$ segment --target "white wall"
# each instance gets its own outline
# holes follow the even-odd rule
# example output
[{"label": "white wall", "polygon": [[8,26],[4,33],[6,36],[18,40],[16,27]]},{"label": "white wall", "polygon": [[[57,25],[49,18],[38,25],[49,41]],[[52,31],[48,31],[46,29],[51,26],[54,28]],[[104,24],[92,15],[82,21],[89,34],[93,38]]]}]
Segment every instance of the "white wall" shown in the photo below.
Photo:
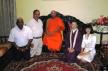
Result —
[{"label": "white wall", "polygon": [[101,15],[103,15],[108,16],[108,7],[107,9],[108,5],[108,0],[16,0],[17,16],[23,16],[26,22],[32,17],[32,11],[35,9],[39,9],[41,11],[41,15],[45,15],[49,14],[52,9],[53,11],[53,9],[58,11],[64,14],[65,15],[71,15],[76,17],[82,21],[86,23],[86,22],[90,22],[91,20],[96,18],[100,16]]},{"label": "white wall", "polygon": [[[50,10],[55,10],[65,15],[71,15],[77,18],[86,23],[89,22],[90,22],[94,19],[100,17],[98,16],[103,15],[108,16],[108,0],[16,0],[17,16],[18,18],[19,16],[24,18],[25,23],[29,21],[32,17],[32,13],[34,9],[39,9],[41,13],[41,15],[46,15],[50,13],[52,11]],[[106,34],[103,39],[104,40],[108,40],[108,36]],[[99,43],[99,35],[97,35],[97,43]]]}]

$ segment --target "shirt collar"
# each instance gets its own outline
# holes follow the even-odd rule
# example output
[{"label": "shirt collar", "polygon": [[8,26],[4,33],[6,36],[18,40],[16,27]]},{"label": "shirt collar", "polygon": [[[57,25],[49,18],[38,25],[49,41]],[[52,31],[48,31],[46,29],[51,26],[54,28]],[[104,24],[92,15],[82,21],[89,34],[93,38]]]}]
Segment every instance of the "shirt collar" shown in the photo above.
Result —
[{"label": "shirt collar", "polygon": [[76,29],[72,29],[73,33],[77,30],[78,30],[77,27]]},{"label": "shirt collar", "polygon": [[38,21],[36,21],[33,17],[33,21],[37,22],[39,22],[39,18]]},{"label": "shirt collar", "polygon": [[16,24],[16,29],[21,31],[24,30],[24,24],[22,30],[20,29],[19,28]]}]

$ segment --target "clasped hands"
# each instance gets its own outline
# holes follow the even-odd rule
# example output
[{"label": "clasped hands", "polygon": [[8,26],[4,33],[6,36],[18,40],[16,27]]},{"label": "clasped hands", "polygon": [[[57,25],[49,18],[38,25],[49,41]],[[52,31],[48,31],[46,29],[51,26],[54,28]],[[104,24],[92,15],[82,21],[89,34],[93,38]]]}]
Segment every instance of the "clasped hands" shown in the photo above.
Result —
[{"label": "clasped hands", "polygon": [[68,48],[69,53],[71,53],[75,51],[74,48]]},{"label": "clasped hands", "polygon": [[45,33],[46,36],[50,36],[54,34],[54,32],[45,32]]},{"label": "clasped hands", "polygon": [[51,32],[48,31],[48,29],[45,33],[45,35],[50,36],[56,33],[56,32],[60,32],[61,30],[59,26],[57,29]]}]

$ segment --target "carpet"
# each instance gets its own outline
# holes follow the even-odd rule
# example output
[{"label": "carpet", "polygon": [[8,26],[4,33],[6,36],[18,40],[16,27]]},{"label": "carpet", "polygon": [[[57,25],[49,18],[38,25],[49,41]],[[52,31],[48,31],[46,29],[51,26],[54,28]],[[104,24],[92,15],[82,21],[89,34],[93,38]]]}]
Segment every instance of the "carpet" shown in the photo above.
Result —
[{"label": "carpet", "polygon": [[22,69],[21,71],[88,71],[86,69],[82,68],[78,65],[75,63],[69,63],[71,64],[67,63],[63,62],[64,61],[54,60],[50,60],[46,61],[36,62],[29,66]]},{"label": "carpet", "polygon": [[[40,64],[39,63],[45,63],[51,60],[51,61],[56,59],[56,60],[59,60],[62,63],[62,61],[65,63],[65,57],[64,54],[60,53],[57,54],[58,55],[58,57],[53,57],[49,55],[49,53],[42,53],[40,56],[36,56],[30,59],[30,61],[23,61],[23,60],[18,62],[16,61],[11,60],[11,62],[5,68],[4,70],[0,70],[0,71],[21,71],[22,69],[25,69],[26,67],[30,67],[32,65],[36,63]],[[95,71],[102,71],[102,70],[100,70],[100,66],[102,66],[102,63],[100,62],[99,56],[97,56],[95,57],[94,61],[93,61],[94,67],[95,67]],[[77,64],[74,64],[89,71],[93,71],[90,64],[89,63],[84,63],[83,65],[82,63],[77,63]],[[69,66],[71,65],[71,64]],[[67,65],[67,64],[66,64]],[[78,64],[78,65],[77,64]]]}]

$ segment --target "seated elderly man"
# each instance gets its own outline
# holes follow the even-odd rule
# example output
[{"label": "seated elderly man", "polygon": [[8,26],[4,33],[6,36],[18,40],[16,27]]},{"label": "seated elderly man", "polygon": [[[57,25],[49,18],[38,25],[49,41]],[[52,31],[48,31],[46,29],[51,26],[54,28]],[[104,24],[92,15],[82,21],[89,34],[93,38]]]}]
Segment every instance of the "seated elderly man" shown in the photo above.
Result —
[{"label": "seated elderly man", "polygon": [[30,49],[31,43],[33,38],[31,29],[29,27],[25,26],[22,18],[18,18],[16,22],[16,26],[13,28],[12,29],[10,33],[8,41],[12,43],[12,44],[15,48],[14,54],[15,56],[14,55],[16,61],[17,59],[18,61],[24,59],[24,60],[28,60],[30,57]]}]

